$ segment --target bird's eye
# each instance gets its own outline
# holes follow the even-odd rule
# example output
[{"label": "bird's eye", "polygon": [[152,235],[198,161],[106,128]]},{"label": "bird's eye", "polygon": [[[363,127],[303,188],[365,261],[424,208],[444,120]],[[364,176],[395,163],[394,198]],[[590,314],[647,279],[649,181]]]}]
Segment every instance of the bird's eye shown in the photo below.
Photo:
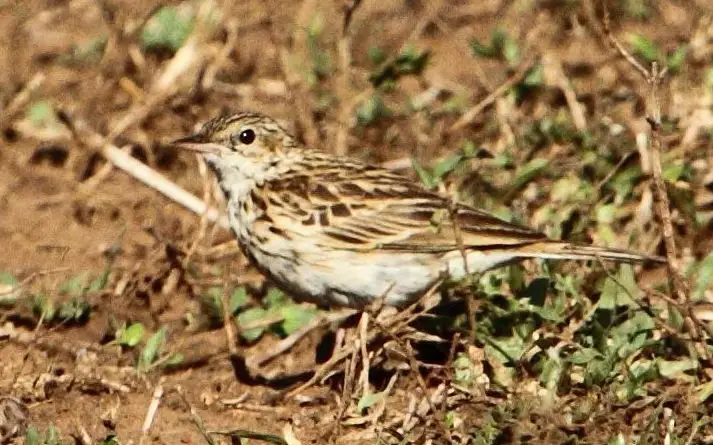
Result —
[{"label": "bird's eye", "polygon": [[254,131],[251,129],[247,129],[242,131],[239,135],[239,141],[243,144],[248,145],[252,143],[255,139],[256,136]]}]

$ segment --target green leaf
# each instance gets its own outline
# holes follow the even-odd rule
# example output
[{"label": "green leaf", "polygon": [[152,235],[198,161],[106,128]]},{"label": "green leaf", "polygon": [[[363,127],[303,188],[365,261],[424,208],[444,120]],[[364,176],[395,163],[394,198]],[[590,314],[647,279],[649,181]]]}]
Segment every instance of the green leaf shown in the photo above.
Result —
[{"label": "green leaf", "polygon": [[137,345],[143,338],[145,333],[145,329],[143,324],[139,322],[136,322],[122,330],[120,336],[118,340],[120,345],[129,347],[133,347]]},{"label": "green leaf", "polygon": [[515,65],[519,62],[520,58],[520,51],[519,47],[517,43],[514,39],[508,38],[504,40],[502,52],[504,59],[511,65]]},{"label": "green leaf", "polygon": [[235,314],[238,310],[248,305],[250,301],[248,294],[244,286],[242,286],[235,289],[231,295],[229,302],[229,311],[231,315]]},{"label": "green leaf", "polygon": [[400,75],[413,74],[418,74],[425,68],[431,53],[427,50],[419,52],[413,45],[409,45],[396,57],[395,62],[396,71],[400,77]]},{"label": "green leaf", "polygon": [[319,37],[322,33],[324,29],[325,20],[323,15],[319,13],[314,13],[308,25],[306,30],[309,37],[314,38]]},{"label": "green leaf", "polygon": [[48,427],[46,436],[44,441],[44,445],[60,445],[60,438],[57,429],[54,424],[50,424]]},{"label": "green leaf", "polygon": [[658,370],[659,374],[664,377],[673,377],[684,372],[698,368],[698,363],[696,360],[688,359],[683,359],[681,360],[672,361],[664,360],[657,360]]},{"label": "green leaf", "polygon": [[17,284],[19,282],[16,277],[8,272],[6,272],[0,271],[0,284],[4,284],[13,286]]},{"label": "green leaf", "polygon": [[523,80],[522,85],[529,88],[534,88],[543,85],[544,81],[544,66],[541,64],[537,64],[529,71]]},{"label": "green leaf", "polygon": [[613,368],[613,361],[610,359],[596,359],[586,362],[585,385],[589,386],[601,384],[603,382],[607,379]]},{"label": "green leaf", "polygon": [[647,62],[649,63],[660,60],[660,54],[659,50],[653,42],[646,37],[640,34],[630,34],[629,39],[630,43],[635,54],[643,58]]},{"label": "green leaf", "polygon": [[548,165],[548,160],[541,158],[534,158],[517,171],[516,177],[511,186],[511,190],[518,190],[540,174],[543,173]]},{"label": "green leaf", "polygon": [[89,316],[91,309],[91,307],[88,301],[82,298],[73,298],[73,299],[60,305],[58,313],[60,319],[64,321],[81,322],[85,321]]},{"label": "green leaf", "polygon": [[380,119],[391,116],[391,111],[385,104],[379,94],[374,94],[357,108],[356,112],[358,125],[365,127],[373,124]]},{"label": "green leaf", "polygon": [[518,361],[524,352],[523,348],[525,345],[524,339],[516,335],[511,337],[506,337],[492,338],[486,343],[485,350],[486,355],[495,359],[504,364],[508,364],[513,360]]},{"label": "green leaf", "polygon": [[622,264],[616,278],[619,283],[612,279],[607,277],[602,288],[599,304],[599,308],[604,309],[613,309],[617,306],[624,306],[637,307],[636,303],[628,295],[635,297],[641,292],[636,282],[632,265]]},{"label": "green leaf", "polygon": [[508,36],[508,34],[502,28],[498,28],[493,31],[489,44],[487,45],[481,43],[476,39],[472,39],[470,43],[471,50],[473,51],[474,55],[487,58],[501,58],[511,63],[519,58],[519,49],[516,42]]},{"label": "green leaf", "polygon": [[463,145],[463,155],[466,157],[475,157],[477,153],[478,150],[475,144],[470,140],[466,140]]},{"label": "green leaf", "polygon": [[703,403],[707,401],[710,396],[713,395],[713,381],[710,381],[699,386],[695,389],[697,394],[696,397],[699,403]]},{"label": "green leaf", "polygon": [[369,76],[369,80],[376,89],[389,81],[396,81],[400,77],[406,75],[417,75],[421,73],[427,64],[430,57],[430,51],[426,50],[419,52],[413,45],[408,45],[405,49],[398,54],[396,58],[389,62],[382,65]]},{"label": "green leaf", "polygon": [[177,366],[181,364],[185,359],[184,355],[180,353],[175,353],[177,354],[172,354],[164,363],[164,365],[168,367]]},{"label": "green leaf", "polygon": [[616,201],[619,202],[624,201],[631,193],[635,184],[637,184],[643,175],[641,168],[638,164],[629,168],[624,169],[614,176],[607,185],[607,188],[616,193],[617,197]]},{"label": "green leaf", "polygon": [[453,171],[461,162],[464,158],[464,156],[460,154],[455,154],[439,161],[433,169],[433,178],[440,180]]},{"label": "green leaf", "polygon": [[560,381],[566,365],[560,356],[560,349],[552,347],[547,349],[546,354],[546,358],[542,367],[539,377],[540,382],[547,388],[552,391],[556,389]]},{"label": "green leaf", "polygon": [[181,47],[193,29],[194,23],[194,17],[192,11],[188,8],[184,8],[172,6],[164,6],[155,13],[147,22],[141,34],[141,41],[142,47],[146,50],[159,50],[163,49],[175,52]]},{"label": "green leaf", "polygon": [[87,290],[90,292],[96,292],[105,289],[108,283],[110,273],[110,269],[107,267],[101,275],[90,282]]},{"label": "green leaf", "polygon": [[507,32],[502,28],[498,27],[492,32],[491,37],[490,45],[494,52],[498,57],[502,57],[503,50],[505,43],[509,38]]},{"label": "green leaf", "polygon": [[453,361],[454,375],[454,381],[459,384],[464,385],[472,383],[473,379],[473,366],[469,358],[464,353],[459,353],[455,360]]},{"label": "green leaf", "polygon": [[697,276],[692,294],[692,300],[698,300],[703,299],[705,292],[710,286],[713,281],[713,252],[705,257],[700,263],[697,268]]},{"label": "green leaf", "polygon": [[263,302],[266,307],[270,309],[277,308],[294,303],[291,299],[279,289],[272,287],[268,292],[266,296],[264,297]]},{"label": "green leaf", "polygon": [[686,59],[688,51],[688,45],[682,45],[673,52],[667,59],[666,64],[669,70],[674,73],[678,72],[683,63]]},{"label": "green leaf", "polygon": [[470,42],[470,47],[474,55],[481,57],[488,58],[493,58],[498,56],[498,55],[493,47],[482,44],[476,39],[472,39]]},{"label": "green leaf", "polygon": [[640,20],[644,20],[650,16],[651,12],[648,0],[627,0],[622,2],[626,12],[632,17]]},{"label": "green leaf", "polygon": [[669,164],[664,166],[662,174],[663,178],[667,181],[673,183],[679,180],[685,170],[685,165],[682,163],[677,163],[675,164]]},{"label": "green leaf", "polygon": [[70,53],[61,55],[58,59],[59,63],[72,64],[79,64],[95,62],[100,60],[108,41],[108,37],[105,33],[100,36],[72,47],[71,52]]},{"label": "green leaf", "polygon": [[462,114],[466,108],[467,104],[468,104],[467,97],[462,94],[455,94],[450,97],[446,99],[442,109],[444,113],[455,114]]},{"label": "green leaf", "polygon": [[454,428],[459,421],[459,417],[456,411],[448,411],[445,415],[444,423],[450,428]]},{"label": "green leaf", "polygon": [[117,435],[114,433],[110,433],[98,442],[98,445],[120,445]]},{"label": "green leaf", "polygon": [[236,318],[236,322],[239,328],[240,334],[246,341],[251,342],[255,341],[262,335],[266,328],[262,327],[248,329],[243,329],[239,326],[244,325],[261,320],[269,313],[263,308],[257,307],[248,309],[240,313]]},{"label": "green leaf", "polygon": [[368,47],[367,54],[372,64],[377,65],[383,63],[386,59],[386,55],[383,50],[376,46]]},{"label": "green leaf", "polygon": [[583,348],[574,352],[567,360],[571,363],[577,365],[584,365],[595,360],[604,358],[600,352],[593,348]]},{"label": "green leaf", "polygon": [[627,443],[625,438],[623,434],[621,432],[616,436],[611,438],[607,443],[607,445],[626,445]]},{"label": "green leaf", "polygon": [[362,396],[358,402],[357,407],[357,411],[361,414],[367,409],[371,407],[383,398],[383,393],[372,393],[365,396]]},{"label": "green leaf", "polygon": [[158,355],[166,340],[167,330],[165,327],[161,327],[158,331],[153,334],[147,341],[145,346],[139,359],[139,370],[147,370],[153,362],[157,359]]},{"label": "green leaf", "polygon": [[55,119],[53,107],[48,101],[39,101],[31,104],[26,117],[33,126],[38,127],[42,127],[48,125]]},{"label": "green leaf", "polygon": [[313,308],[302,305],[292,303],[292,304],[285,306],[280,309],[280,313],[283,318],[283,320],[280,326],[286,336],[293,333],[309,323],[316,314],[316,312]]},{"label": "green leaf", "polygon": [[35,294],[30,297],[30,306],[33,313],[37,318],[43,318],[45,322],[52,322],[56,315],[56,309],[53,300],[49,298],[43,294]]},{"label": "green leaf", "polygon": [[633,316],[611,330],[611,334],[610,351],[615,351],[617,356],[622,359],[639,350],[644,346],[647,338],[653,330],[655,326],[653,319],[647,314],[638,310]]},{"label": "green leaf", "polygon": [[329,53],[321,49],[315,37],[310,37],[308,40],[308,44],[312,66],[312,76],[307,78],[310,85],[315,85],[318,79],[326,77],[331,71],[332,62]]},{"label": "green leaf", "polygon": [[88,287],[87,284],[89,280],[89,276],[88,272],[83,272],[62,283],[58,288],[58,292],[61,294],[76,297],[83,295]]},{"label": "green leaf", "polygon": [[596,213],[596,218],[598,223],[603,224],[610,224],[614,222],[616,218],[615,217],[616,212],[617,208],[615,204],[607,204],[598,207]]},{"label": "green leaf", "polygon": [[425,167],[421,166],[415,158],[412,158],[411,162],[413,167],[422,183],[426,188],[430,189],[436,186],[436,182],[433,176]]},{"label": "green leaf", "polygon": [[555,280],[554,289],[560,294],[567,297],[576,297],[579,293],[579,288],[581,285],[581,280],[573,276],[575,275],[569,275],[555,274],[554,278]]},{"label": "green leaf", "polygon": [[25,433],[24,442],[25,445],[42,445],[42,443],[39,432],[35,425],[29,425]]},{"label": "green leaf", "polygon": [[224,321],[222,296],[223,292],[223,286],[214,286],[209,288],[200,295],[199,303],[200,303],[201,310],[209,319],[212,327],[222,326]]}]

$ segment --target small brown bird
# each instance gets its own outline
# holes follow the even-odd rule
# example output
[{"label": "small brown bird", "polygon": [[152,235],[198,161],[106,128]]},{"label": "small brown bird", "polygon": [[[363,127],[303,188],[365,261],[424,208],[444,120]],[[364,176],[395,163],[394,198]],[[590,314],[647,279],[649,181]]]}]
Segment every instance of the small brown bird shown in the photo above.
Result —
[{"label": "small brown bird", "polygon": [[[328,306],[364,307],[380,297],[389,305],[403,306],[413,302],[445,276],[462,277],[466,272],[479,273],[528,258],[589,260],[596,258],[625,262],[664,261],[660,258],[623,250],[581,245],[548,239],[544,234],[526,227],[506,222],[485,212],[463,204],[453,205],[450,199],[428,190],[401,174],[348,158],[338,157],[302,146],[274,120],[261,114],[244,112],[212,119],[196,134],[174,142],[179,147],[201,153],[214,172],[227,199],[230,224],[243,251],[257,268],[288,293],[305,300]],[[455,231],[459,230],[467,261],[466,269]]]}]

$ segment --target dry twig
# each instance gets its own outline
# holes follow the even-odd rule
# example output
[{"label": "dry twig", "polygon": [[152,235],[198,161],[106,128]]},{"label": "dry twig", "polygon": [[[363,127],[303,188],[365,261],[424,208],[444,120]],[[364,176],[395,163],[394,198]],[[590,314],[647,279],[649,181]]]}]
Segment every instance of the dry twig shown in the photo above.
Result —
[{"label": "dry twig", "polygon": [[[429,299],[442,283],[439,281],[426,292],[421,298],[393,316],[378,324],[386,329],[391,329],[395,332],[399,333],[404,327],[410,323],[422,313],[416,313],[416,308],[425,300]],[[298,387],[287,392],[287,397],[292,397],[302,392],[316,383],[329,374],[330,371],[339,363],[355,352],[355,346],[345,346],[334,353],[331,358],[320,366],[309,380]],[[380,330],[376,330],[369,333],[367,340],[367,344],[371,344],[381,334]]]},{"label": "dry twig", "polygon": [[352,349],[351,359],[345,368],[345,375],[343,388],[341,397],[339,401],[339,406],[333,427],[330,434],[329,441],[330,443],[334,443],[336,438],[341,434],[341,426],[342,420],[349,406],[353,394],[355,378],[358,351],[361,341],[358,339],[354,339],[354,346]]},{"label": "dry twig", "polygon": [[141,436],[139,442],[140,445],[144,444],[154,420],[162,397],[164,392],[163,383],[163,379],[162,378],[155,389],[144,420],[141,431]]},{"label": "dry twig", "polygon": [[[286,338],[281,340],[278,344],[271,348],[270,351],[260,356],[254,356],[248,359],[246,363],[249,369],[257,369],[283,353],[289,349],[307,334],[320,326],[324,324],[338,323],[342,321],[355,313],[355,311],[350,309],[346,309],[342,311],[315,316],[306,324]],[[244,329],[247,327],[241,327]]]},{"label": "dry twig", "polygon": [[361,374],[359,379],[362,385],[361,397],[366,397],[370,394],[369,379],[369,373],[370,365],[369,354],[367,346],[367,338],[369,322],[369,313],[363,311],[359,325],[359,341],[362,364]]},{"label": "dry twig", "polygon": [[180,386],[175,387],[177,393],[184,403],[188,409],[190,413],[192,421],[197,428],[208,445],[216,445],[215,441],[205,427],[205,423],[192,405],[188,400],[184,392]]},{"label": "dry twig", "polygon": [[300,73],[296,71],[294,64],[296,53],[300,52],[303,57],[306,53],[305,32],[318,4],[317,0],[304,0],[299,9],[295,22],[290,45],[279,45],[277,36],[274,37],[276,46],[280,48],[279,57],[284,78],[288,88],[288,96],[293,104],[294,117],[299,126],[300,133],[307,146],[314,147],[320,147],[321,138],[315,122],[314,122],[309,88],[301,79]]},{"label": "dry twig", "polygon": [[523,80],[534,64],[536,59],[534,56],[531,56],[521,63],[517,71],[507,80],[477,104],[464,113],[448,130],[448,132],[453,132],[461,129],[471,123],[483,110],[494,102],[499,97],[507,92],[511,88]]},{"label": "dry twig", "polygon": [[650,127],[650,150],[656,213],[661,223],[662,233],[664,240],[669,275],[678,304],[685,308],[686,326],[693,339],[700,337],[695,326],[703,324],[691,309],[688,300],[688,285],[681,273],[678,263],[678,254],[675,240],[670,208],[670,204],[662,171],[661,160],[661,153],[663,149],[663,143],[661,135],[661,116],[660,87],[667,72],[667,68],[661,69],[657,63],[653,62],[650,70],[641,65],[634,57],[616,38],[613,34],[610,27],[610,17],[608,9],[605,4],[604,10],[603,25],[605,33],[610,43],[631,66],[643,76],[649,88],[647,103],[647,114],[646,119]]},{"label": "dry twig", "polygon": [[[466,281],[469,285],[472,283],[472,278],[469,269],[467,256],[463,242],[460,225],[457,218],[458,211],[456,202],[453,198],[451,201],[450,215],[454,230],[454,235],[457,247],[460,251],[464,266]],[[477,308],[474,292],[471,291],[467,292],[466,298],[467,316],[469,327],[469,344],[474,344],[476,337],[476,325],[475,312]]]},{"label": "dry twig", "polygon": [[0,113],[0,126],[4,126],[10,119],[17,114],[19,110],[23,108],[30,100],[34,91],[41,87],[45,79],[45,75],[42,73],[37,73],[29,80],[25,86]]},{"label": "dry twig", "polygon": [[220,215],[216,209],[210,208],[199,198],[185,190],[148,166],[129,155],[119,148],[109,142],[98,133],[94,132],[85,122],[71,118],[65,113],[61,112],[57,115],[71,130],[75,138],[92,146],[101,148],[103,156],[112,164],[152,188],[158,191],[170,199],[199,215],[205,215],[210,220],[216,222],[224,228],[229,228],[229,224],[225,215]]},{"label": "dry twig", "polygon": [[230,299],[228,295],[228,285],[227,268],[223,281],[223,288],[221,293],[224,330],[226,337],[227,346],[231,357],[234,357],[238,355],[237,344],[238,342],[233,321],[232,314],[230,311]]},{"label": "dry twig", "polygon": [[344,8],[344,17],[342,31],[342,35],[337,44],[337,49],[339,65],[339,70],[337,80],[337,96],[340,100],[337,132],[334,145],[334,152],[341,156],[346,155],[348,146],[347,141],[350,128],[350,118],[353,112],[353,104],[357,101],[347,101],[346,97],[351,94],[350,82],[351,62],[351,36],[349,30],[349,26],[354,13],[360,4],[362,0],[352,0]]}]

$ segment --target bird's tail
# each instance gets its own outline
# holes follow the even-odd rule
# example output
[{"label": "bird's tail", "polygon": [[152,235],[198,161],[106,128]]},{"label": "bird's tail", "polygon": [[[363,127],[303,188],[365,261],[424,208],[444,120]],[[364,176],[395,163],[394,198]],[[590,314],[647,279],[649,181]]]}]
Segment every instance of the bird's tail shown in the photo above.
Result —
[{"label": "bird's tail", "polygon": [[585,245],[581,245],[558,241],[547,241],[543,242],[537,242],[520,248],[518,254],[524,258],[563,259],[583,260],[598,259],[630,263],[648,262],[665,263],[666,259],[662,257],[648,255],[626,250]]}]

